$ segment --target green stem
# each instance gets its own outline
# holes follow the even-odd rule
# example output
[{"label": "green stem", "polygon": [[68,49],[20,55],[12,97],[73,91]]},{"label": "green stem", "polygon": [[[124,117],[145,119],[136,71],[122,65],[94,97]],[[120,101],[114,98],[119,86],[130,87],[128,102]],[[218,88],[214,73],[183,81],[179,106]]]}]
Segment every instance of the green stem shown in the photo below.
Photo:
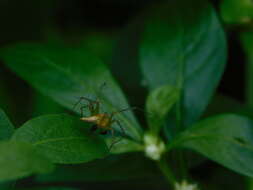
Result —
[{"label": "green stem", "polygon": [[[179,150],[178,151],[179,165],[180,173],[182,178],[186,178],[187,174],[187,169],[184,157],[183,151]],[[177,128],[179,131],[182,130],[181,117],[181,104],[179,101],[177,104],[176,110],[177,108],[176,112]]]},{"label": "green stem", "polygon": [[180,131],[181,129],[181,118],[182,120],[181,115],[181,102],[179,101],[181,101],[180,99],[176,105],[176,121],[177,131]]},{"label": "green stem", "polygon": [[184,82],[183,77],[184,66],[185,65],[181,64],[180,65],[177,81],[177,87],[179,88],[180,92],[179,96],[180,96],[179,100],[176,104],[176,121],[177,131],[183,130],[181,129],[182,125],[182,122],[181,124],[182,120],[181,113],[181,108],[182,94]]},{"label": "green stem", "polygon": [[[183,130],[182,122],[181,103],[181,96],[180,101],[177,102],[176,109],[176,118],[177,132]],[[179,163],[180,173],[183,179],[184,178],[187,176],[187,170],[184,158],[184,155],[182,151],[180,150],[178,151]],[[178,81],[178,85],[180,89],[181,93],[180,97],[181,95],[182,97],[182,93],[184,82],[183,80],[184,64],[181,64],[180,69]],[[184,62],[184,61],[185,60],[181,61]]]},{"label": "green stem", "polygon": [[174,185],[177,181],[177,180],[172,171],[168,165],[165,159],[163,158],[161,158],[158,162],[157,160],[157,164],[163,174],[164,175],[171,186],[175,186]]},{"label": "green stem", "polygon": [[184,158],[184,154],[183,151],[179,150],[178,154],[179,160],[180,173],[182,178],[182,179],[186,179],[188,175],[187,172],[187,167],[186,162]]}]

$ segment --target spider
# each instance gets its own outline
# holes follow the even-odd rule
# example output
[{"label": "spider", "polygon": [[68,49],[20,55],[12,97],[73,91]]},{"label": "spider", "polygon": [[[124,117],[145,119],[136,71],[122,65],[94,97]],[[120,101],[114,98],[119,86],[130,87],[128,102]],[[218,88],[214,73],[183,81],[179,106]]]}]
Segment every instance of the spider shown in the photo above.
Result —
[{"label": "spider", "polygon": [[[89,98],[85,97],[80,97],[79,101],[74,105],[74,109],[80,102],[84,100],[88,102],[88,104],[80,107],[81,112],[81,116],[80,120],[84,121],[85,122],[93,123],[91,130],[93,132],[97,130],[100,130],[100,134],[105,135],[106,135],[110,130],[113,138],[114,136],[114,129],[112,128],[112,124],[117,123],[121,130],[123,135],[122,135],[120,139],[117,140],[116,141],[114,137],[111,146],[110,144],[109,151],[110,151],[113,146],[114,145],[122,140],[123,136],[125,136],[125,132],[124,129],[121,124],[120,121],[114,118],[115,115],[129,110],[135,109],[135,107],[132,107],[124,109],[114,112],[110,113],[102,112],[100,110],[100,101],[98,100],[93,100]],[[85,107],[89,109],[90,115],[88,116],[84,116],[83,112],[84,112]]]}]

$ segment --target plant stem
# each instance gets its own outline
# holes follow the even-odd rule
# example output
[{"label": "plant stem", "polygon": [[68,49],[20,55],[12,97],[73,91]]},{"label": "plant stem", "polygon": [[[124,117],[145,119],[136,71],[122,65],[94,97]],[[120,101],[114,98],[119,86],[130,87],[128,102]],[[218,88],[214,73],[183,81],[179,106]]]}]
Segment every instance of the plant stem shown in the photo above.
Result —
[{"label": "plant stem", "polygon": [[165,157],[161,158],[158,162],[157,160],[157,164],[163,174],[164,175],[171,186],[175,186],[174,185],[177,181],[177,180],[172,171],[168,165],[165,159],[163,158]]},{"label": "plant stem", "polygon": [[[187,169],[184,157],[183,151],[179,150],[178,150],[179,166],[180,170],[180,174],[182,178],[186,178],[187,174]],[[181,104],[179,101],[177,104],[176,111],[177,129],[178,131],[182,130],[181,111]]]},{"label": "plant stem", "polygon": [[184,158],[184,154],[183,151],[179,150],[178,155],[179,159],[179,163],[181,178],[183,179],[187,178],[187,167],[186,162]]}]

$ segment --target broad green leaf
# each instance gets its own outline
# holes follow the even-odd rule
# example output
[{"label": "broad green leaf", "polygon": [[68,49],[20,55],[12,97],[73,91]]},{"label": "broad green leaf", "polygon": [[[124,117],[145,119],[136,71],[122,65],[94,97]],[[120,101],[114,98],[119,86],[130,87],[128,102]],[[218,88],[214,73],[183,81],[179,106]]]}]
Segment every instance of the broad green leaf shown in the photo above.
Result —
[{"label": "broad green leaf", "polygon": [[51,114],[62,113],[64,110],[64,108],[50,98],[39,93],[35,92],[33,95],[33,110],[32,108],[33,113],[33,117],[45,114]]},{"label": "broad green leaf", "polygon": [[253,121],[246,117],[233,114],[226,114],[208,118],[196,124],[192,127],[187,130],[177,137],[169,146],[169,148],[183,147],[192,149],[202,154],[210,159],[219,163],[239,173],[249,176],[253,177],[253,164],[252,166],[253,158]]},{"label": "broad green leaf", "polygon": [[35,118],[27,122],[17,130],[14,134],[12,139],[20,141],[24,141],[29,143],[36,147],[37,151],[48,158],[55,163],[70,164],[86,162],[96,159],[105,157],[108,153],[108,149],[103,139],[99,138],[99,136],[91,133],[88,128],[90,127],[85,123],[78,120],[80,119],[64,114],[57,114],[53,115],[47,115]]},{"label": "broad green leaf", "polygon": [[0,174],[0,182],[4,181],[16,179],[24,177],[26,177],[32,174],[45,173],[51,172],[53,169],[53,165],[45,158],[41,155],[36,152],[32,146],[28,144],[23,142],[9,141],[10,142],[2,141],[4,142],[0,142],[0,169],[1,167]]},{"label": "broad green leaf", "polygon": [[[40,45],[38,44],[20,44],[0,49],[0,56],[6,65],[43,94],[52,98],[60,104],[79,113],[80,113],[79,109],[73,110],[73,106],[81,96],[89,97],[95,99],[97,96],[101,101],[103,111],[111,112],[129,107],[129,106],[123,94],[111,75],[107,67],[96,57],[88,53],[82,48],[79,49],[62,47]],[[136,140],[141,140],[141,130],[131,111],[128,111],[117,115],[117,118],[122,121],[127,135]],[[108,86],[101,91],[100,86],[105,82]]]},{"label": "broad green leaf", "polygon": [[140,153],[126,153],[128,154],[112,155],[102,160],[98,160],[83,164],[77,165],[59,165],[53,173],[42,175],[38,175],[36,178],[39,183],[49,183],[72,182],[85,182],[83,181],[89,182],[94,181],[92,182],[105,181],[114,181],[118,180],[122,181],[125,180],[142,179],[150,177],[150,178],[155,177],[159,177],[160,173],[156,166],[153,162],[146,158]]},{"label": "broad green leaf", "polygon": [[[180,96],[181,100],[177,103],[177,117],[173,117],[182,122],[178,125],[184,127],[190,125],[199,118],[206,107],[217,86],[223,72],[226,60],[226,47],[225,36],[214,9],[206,0],[179,0],[170,2],[151,8],[141,20],[136,32],[141,31],[139,47],[140,64],[143,74],[144,82],[151,90],[164,85],[170,85],[180,89]],[[142,26],[142,29],[137,30]]]},{"label": "broad green leaf", "polygon": [[246,24],[251,22],[253,18],[253,2],[250,0],[222,0],[221,5],[221,15],[224,21],[231,24],[242,24],[246,23]]},{"label": "broad green leaf", "polygon": [[170,110],[179,98],[179,90],[170,85],[167,85],[157,88],[150,93],[147,99],[146,104],[147,116],[150,128],[156,131],[160,131],[159,130],[164,123],[167,115]]},{"label": "broad green leaf", "polygon": [[5,140],[9,139],[12,135],[14,131],[14,127],[10,121],[7,116],[3,111],[4,110],[0,109],[0,140]]}]

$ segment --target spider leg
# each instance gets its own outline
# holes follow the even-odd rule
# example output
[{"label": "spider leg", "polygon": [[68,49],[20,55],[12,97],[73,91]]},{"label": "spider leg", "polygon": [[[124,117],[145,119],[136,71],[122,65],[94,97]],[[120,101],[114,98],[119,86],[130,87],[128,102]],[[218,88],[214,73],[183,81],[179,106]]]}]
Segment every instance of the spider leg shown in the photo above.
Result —
[{"label": "spider leg", "polygon": [[89,102],[90,103],[96,103],[96,100],[91,99],[86,97],[80,97],[81,100],[85,100]]},{"label": "spider leg", "polygon": [[81,113],[82,117],[83,115],[83,109],[87,107],[88,107],[91,113],[93,113],[93,114],[98,112],[99,110],[99,103],[101,102],[94,100],[90,99],[86,97],[80,97],[78,101],[74,104],[73,109],[75,109],[77,105],[81,103],[83,100],[88,101],[88,104],[84,106],[82,106],[80,107]]},{"label": "spider leg", "polygon": [[76,107],[82,100],[80,97],[79,99],[73,106],[73,111]]},{"label": "spider leg", "polygon": [[78,101],[73,105],[73,109],[76,109],[74,108],[84,100],[88,101],[89,104],[94,104],[98,102],[95,100],[89,99],[91,98],[84,97],[80,97]]},{"label": "spider leg", "polygon": [[128,107],[130,108],[126,108],[112,113],[112,115],[115,115],[126,111],[133,110],[141,111],[141,112],[145,113],[150,116],[155,115],[142,109],[137,107]]},{"label": "spider leg", "polygon": [[119,120],[114,120],[118,125],[120,128],[122,132],[123,136],[127,136],[126,135],[125,131]]},{"label": "spider leg", "polygon": [[97,92],[97,96],[95,102],[96,106],[95,107],[96,112],[99,112],[100,108],[100,100],[101,102],[100,97],[101,96],[103,91],[106,86],[106,82],[105,82],[101,84]]},{"label": "spider leg", "polygon": [[81,113],[81,117],[85,116],[84,115],[83,112],[84,114],[84,109],[90,106],[88,105],[83,105],[85,106],[81,106],[80,109]]},{"label": "spider leg", "polygon": [[109,148],[109,152],[112,148],[113,146],[114,145],[119,142],[124,138],[122,137],[125,136],[125,133],[124,129],[118,120],[113,120],[113,122],[116,122],[119,126],[122,131],[123,135],[123,136],[121,136],[118,140],[113,136],[115,136],[114,133],[115,133],[113,127],[111,130],[113,140],[112,143]]},{"label": "spider leg", "polygon": [[118,111],[113,112],[112,115],[115,115],[126,111],[138,109],[135,107],[128,107],[130,108],[126,108]]},{"label": "spider leg", "polygon": [[114,135],[114,129],[111,129],[112,139],[113,139],[111,144],[109,148],[109,152],[110,152],[114,144],[116,144],[118,141],[115,140]]}]

